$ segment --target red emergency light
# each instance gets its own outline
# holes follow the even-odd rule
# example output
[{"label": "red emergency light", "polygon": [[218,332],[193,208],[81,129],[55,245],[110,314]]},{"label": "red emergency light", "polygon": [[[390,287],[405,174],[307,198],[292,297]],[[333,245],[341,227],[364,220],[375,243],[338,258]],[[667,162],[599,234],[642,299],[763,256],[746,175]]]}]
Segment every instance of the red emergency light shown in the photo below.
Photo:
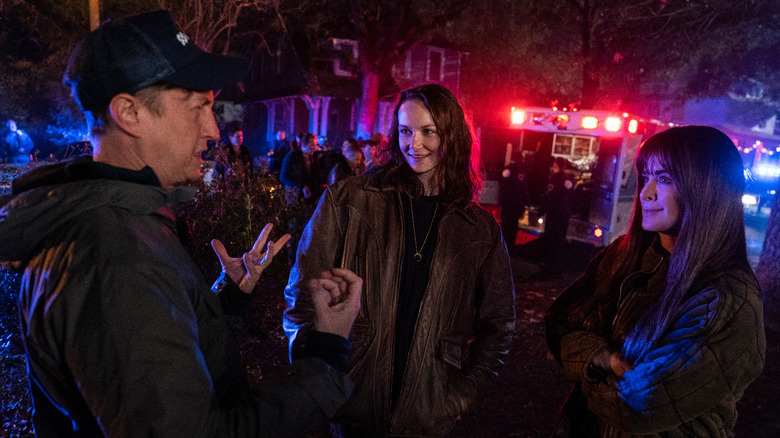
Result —
[{"label": "red emergency light", "polygon": [[634,119],[631,119],[628,126],[628,132],[634,134],[632,133],[636,133],[638,129],[638,121]]},{"label": "red emergency light", "polygon": [[618,132],[621,128],[622,122],[620,118],[616,117],[608,117],[605,123],[605,129],[610,132]]},{"label": "red emergency light", "polygon": [[596,129],[598,125],[598,120],[596,117],[590,116],[587,116],[583,117],[581,122],[581,126],[586,129]]}]

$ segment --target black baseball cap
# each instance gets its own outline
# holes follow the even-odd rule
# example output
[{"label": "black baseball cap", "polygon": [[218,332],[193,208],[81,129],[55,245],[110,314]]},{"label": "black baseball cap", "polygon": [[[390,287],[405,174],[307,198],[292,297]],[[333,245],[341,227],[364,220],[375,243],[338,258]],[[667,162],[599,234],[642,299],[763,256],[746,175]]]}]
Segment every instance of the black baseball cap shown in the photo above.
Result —
[{"label": "black baseball cap", "polygon": [[105,108],[114,96],[124,92],[132,94],[151,85],[162,83],[193,91],[219,90],[240,81],[246,75],[249,65],[246,60],[217,54],[211,54],[201,49],[185,34],[178,29],[168,11],[160,10],[104,23],[76,45],[71,54],[62,82],[72,87],[73,96],[85,112]]}]

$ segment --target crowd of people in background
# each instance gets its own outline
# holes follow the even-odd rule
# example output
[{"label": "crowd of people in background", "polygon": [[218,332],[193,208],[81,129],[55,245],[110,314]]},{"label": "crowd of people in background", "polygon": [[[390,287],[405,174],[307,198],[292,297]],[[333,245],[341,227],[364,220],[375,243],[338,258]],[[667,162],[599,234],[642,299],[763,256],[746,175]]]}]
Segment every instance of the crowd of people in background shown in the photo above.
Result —
[{"label": "crowd of people in background", "polygon": [[303,208],[300,215],[289,220],[287,226],[292,238],[287,246],[287,264],[293,265],[298,243],[306,223],[313,213],[318,200],[325,188],[348,177],[361,174],[378,163],[377,155],[387,141],[383,135],[378,133],[365,140],[351,137],[344,139],[340,148],[334,148],[329,140],[311,133],[299,133],[291,142],[285,130],[278,130],[273,139],[264,148],[267,152],[254,154],[244,143],[244,132],[241,122],[234,121],[225,124],[219,141],[213,142],[211,147],[201,154],[204,159],[213,162],[212,176],[205,181],[222,180],[245,183],[254,178],[264,177],[275,178],[286,191],[286,200],[291,203],[303,202]]},{"label": "crowd of people in background", "polygon": [[213,161],[213,178],[233,178],[244,181],[258,176],[271,176],[279,179],[284,188],[292,190],[309,205],[313,207],[325,187],[340,181],[350,176],[358,175],[378,164],[377,155],[387,140],[384,135],[377,133],[366,139],[349,137],[344,139],[340,148],[335,148],[329,140],[311,133],[299,133],[291,142],[285,130],[277,131],[273,140],[264,147],[267,152],[255,154],[244,144],[244,132],[241,122],[234,121],[226,124],[223,130],[224,138],[202,155],[205,159]]},{"label": "crowd of people in background", "polygon": [[226,124],[224,130],[224,138],[202,156],[214,162],[213,176],[221,178],[229,177],[250,178],[262,175],[274,175],[288,189],[297,189],[308,202],[315,202],[324,187],[337,182],[349,176],[357,175],[378,164],[377,153],[386,142],[385,136],[377,132],[368,139],[350,137],[344,139],[339,148],[334,147],[327,138],[310,133],[300,133],[291,142],[285,130],[277,131],[273,140],[266,145],[264,153],[255,154],[243,143],[244,133],[241,123],[234,121]]}]

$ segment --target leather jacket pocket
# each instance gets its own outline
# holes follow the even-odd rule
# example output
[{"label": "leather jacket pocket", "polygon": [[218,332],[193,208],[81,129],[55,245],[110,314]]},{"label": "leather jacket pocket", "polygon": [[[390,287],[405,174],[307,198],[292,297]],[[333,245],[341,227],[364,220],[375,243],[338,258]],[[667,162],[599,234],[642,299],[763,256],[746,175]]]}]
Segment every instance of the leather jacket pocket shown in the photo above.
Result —
[{"label": "leather jacket pocket", "polygon": [[467,378],[462,374],[467,362],[468,354],[466,337],[458,335],[449,335],[442,337],[439,341],[439,357],[446,365],[447,370],[446,385],[444,385],[444,391],[446,395],[446,399],[445,404],[451,419],[463,414],[467,405],[469,391],[465,385]]},{"label": "leather jacket pocket", "polygon": [[462,368],[465,357],[464,350],[465,344],[463,336],[455,335],[446,335],[439,340],[439,356],[441,360],[459,370]]},{"label": "leather jacket pocket", "polygon": [[368,318],[362,318],[359,316],[354,323],[349,337],[351,353],[348,358],[347,365],[347,371],[351,370],[358,364],[365,354],[374,337],[374,331],[371,322]]}]

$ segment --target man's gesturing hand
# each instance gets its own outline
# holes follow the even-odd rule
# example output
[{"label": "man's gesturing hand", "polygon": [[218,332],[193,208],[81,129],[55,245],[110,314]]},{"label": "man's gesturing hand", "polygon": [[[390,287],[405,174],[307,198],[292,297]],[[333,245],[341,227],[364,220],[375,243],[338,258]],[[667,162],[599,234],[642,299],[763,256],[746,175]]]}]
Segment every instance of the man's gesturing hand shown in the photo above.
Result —
[{"label": "man's gesturing hand", "polygon": [[285,245],[290,238],[290,234],[286,234],[276,241],[268,241],[266,252],[262,252],[272,228],[272,224],[266,224],[250,251],[243,254],[242,257],[230,257],[221,241],[215,239],[211,241],[212,246],[220,261],[223,270],[241,289],[244,293],[251,293],[264,269],[269,265],[274,257]]}]

